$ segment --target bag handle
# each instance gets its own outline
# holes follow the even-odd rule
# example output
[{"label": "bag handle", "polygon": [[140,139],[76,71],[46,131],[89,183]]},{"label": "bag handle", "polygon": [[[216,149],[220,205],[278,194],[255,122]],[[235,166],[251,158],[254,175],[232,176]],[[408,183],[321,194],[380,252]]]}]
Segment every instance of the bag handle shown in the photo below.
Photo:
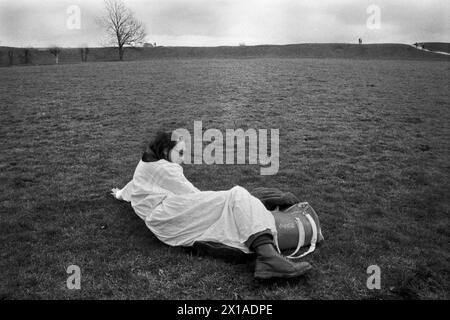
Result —
[{"label": "bag handle", "polygon": [[316,246],[318,234],[317,226],[314,220],[309,213],[304,214],[309,221],[311,225],[312,229],[312,236],[311,240],[310,247],[307,251],[299,256],[295,256],[304,244],[305,234],[304,228],[299,218],[297,216],[295,219],[299,233],[299,239],[298,244],[296,249],[291,255],[287,256],[287,258],[292,259],[298,259],[303,257],[314,251]]}]

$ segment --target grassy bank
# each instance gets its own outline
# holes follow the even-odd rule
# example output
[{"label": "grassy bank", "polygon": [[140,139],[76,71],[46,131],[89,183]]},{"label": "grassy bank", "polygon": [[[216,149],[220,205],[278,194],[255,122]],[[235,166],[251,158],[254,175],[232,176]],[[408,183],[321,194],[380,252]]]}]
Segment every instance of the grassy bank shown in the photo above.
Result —
[{"label": "grassy bank", "polygon": [[[167,58],[181,59],[186,58],[262,58],[266,57],[291,58],[332,58],[355,59],[402,59],[449,60],[449,58],[441,55],[416,50],[408,45],[396,44],[369,44],[365,45],[343,44],[296,44],[292,45],[270,45],[227,47],[164,47],[142,48],[126,48],[125,60],[130,61]],[[19,48],[0,47],[0,66],[19,65],[48,65],[55,64],[55,56],[47,49]],[[87,62],[112,61],[118,60],[117,48],[90,48],[87,57]],[[78,63],[82,62],[81,48],[63,48],[60,54],[59,64]]]}]

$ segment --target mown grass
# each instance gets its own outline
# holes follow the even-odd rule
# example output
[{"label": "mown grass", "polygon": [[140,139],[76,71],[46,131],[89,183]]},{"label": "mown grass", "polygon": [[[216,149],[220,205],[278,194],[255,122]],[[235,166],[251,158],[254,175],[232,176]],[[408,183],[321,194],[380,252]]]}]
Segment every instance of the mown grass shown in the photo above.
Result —
[{"label": "mown grass", "polygon": [[[4,299],[53,299],[58,298],[137,299],[362,299],[449,298],[449,151],[449,120],[448,62],[414,61],[303,59],[205,59],[201,60],[169,60],[7,68],[0,72],[1,147],[0,242],[0,296]],[[276,176],[261,176],[257,165],[191,165],[185,167],[185,175],[201,190],[220,190],[240,185],[250,190],[258,186],[276,187],[292,192],[315,208],[321,220],[326,243],[307,259],[315,269],[306,277],[289,281],[257,282],[252,277],[252,262],[238,263],[201,256],[182,248],[171,248],[158,241],[128,205],[114,200],[108,195],[110,187],[121,187],[131,178],[145,142],[158,129],[193,128],[193,122],[201,120],[204,128],[280,129],[280,170]],[[68,290],[66,268],[72,264],[80,266],[82,274],[82,290]],[[381,290],[368,290],[366,268],[374,263],[381,268]]]}]

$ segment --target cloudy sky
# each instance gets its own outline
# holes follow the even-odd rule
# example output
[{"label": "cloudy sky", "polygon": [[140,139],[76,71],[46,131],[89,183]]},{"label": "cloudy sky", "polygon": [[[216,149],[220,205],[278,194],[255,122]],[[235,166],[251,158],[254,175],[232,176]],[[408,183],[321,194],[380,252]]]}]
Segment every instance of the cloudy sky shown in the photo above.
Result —
[{"label": "cloudy sky", "polygon": [[[315,42],[340,42],[355,43],[360,36],[365,43],[386,42],[409,43],[429,41],[450,42],[450,0],[444,0],[124,0],[125,4],[134,12],[136,17],[145,23],[147,30],[147,41],[168,46],[210,46],[248,44],[281,44]],[[104,12],[103,0],[0,0],[0,46],[29,46],[40,47],[54,45],[73,47],[78,46],[100,46],[106,43],[105,33],[96,21]],[[80,9],[80,28],[67,28],[67,20],[73,18],[74,11],[67,10],[75,5]]]}]

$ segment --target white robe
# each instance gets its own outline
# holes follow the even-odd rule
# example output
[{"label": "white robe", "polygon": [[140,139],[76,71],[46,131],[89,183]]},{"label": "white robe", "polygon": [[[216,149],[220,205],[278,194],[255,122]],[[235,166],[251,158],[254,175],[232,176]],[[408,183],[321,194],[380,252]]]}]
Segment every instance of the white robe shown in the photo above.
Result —
[{"label": "white robe", "polygon": [[245,243],[251,235],[269,229],[272,233],[276,242],[277,234],[274,217],[264,206],[260,200],[254,197],[244,188],[236,186],[226,191],[200,191],[185,178],[182,167],[178,164],[163,160],[153,162],[146,162],[140,161],[134,173],[133,179],[122,189],[115,194],[117,199],[130,202],[137,215],[144,220],[148,228],[163,242],[171,246],[192,246],[195,241],[207,241],[218,242],[241,250],[246,253],[250,252]]}]

